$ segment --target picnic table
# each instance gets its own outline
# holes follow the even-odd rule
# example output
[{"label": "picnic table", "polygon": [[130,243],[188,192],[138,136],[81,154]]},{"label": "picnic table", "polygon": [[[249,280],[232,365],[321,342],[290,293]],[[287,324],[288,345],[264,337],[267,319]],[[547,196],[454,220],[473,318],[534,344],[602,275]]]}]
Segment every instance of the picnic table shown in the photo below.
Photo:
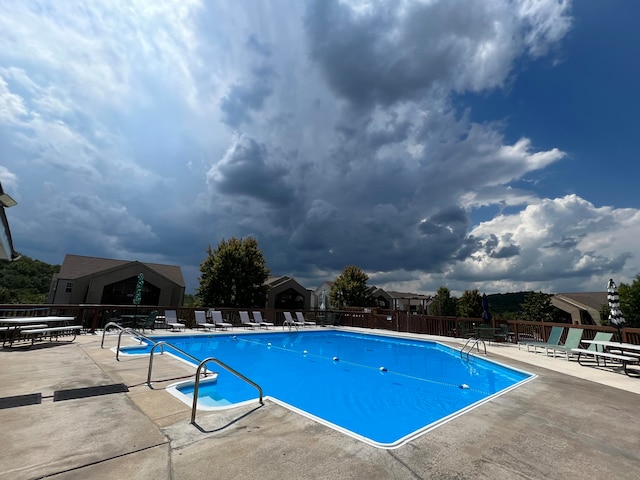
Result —
[{"label": "picnic table", "polygon": [[580,360],[582,355],[589,355],[594,357],[599,366],[599,359],[603,359],[606,367],[606,360],[616,360],[622,363],[625,374],[630,375],[627,366],[630,363],[640,363],[640,345],[618,342],[599,340],[582,340],[583,343],[597,345],[603,347],[603,351],[583,349],[581,348],[572,349],[572,352],[578,354],[578,363],[582,364]]},{"label": "picnic table", "polygon": [[[8,343],[11,347],[16,340],[27,339],[31,339],[32,345],[36,338],[41,338],[42,334],[51,333],[55,333],[56,337],[64,334],[73,334],[74,338],[77,333],[81,330],[82,326],[72,325],[72,329],[66,328],[75,321],[75,317],[69,316],[35,316],[33,317],[22,317],[0,318],[0,332],[4,332],[3,347]],[[37,330],[39,335],[31,333]]]}]

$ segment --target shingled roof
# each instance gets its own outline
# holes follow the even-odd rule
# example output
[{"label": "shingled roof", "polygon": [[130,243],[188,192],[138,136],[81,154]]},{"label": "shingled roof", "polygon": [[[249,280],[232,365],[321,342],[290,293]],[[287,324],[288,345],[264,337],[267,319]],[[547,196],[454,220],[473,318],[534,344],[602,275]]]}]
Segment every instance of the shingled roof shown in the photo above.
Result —
[{"label": "shingled roof", "polygon": [[[74,255],[67,254],[64,259],[57,277],[63,279],[76,279],[129,264],[134,262],[127,260],[122,260],[94,257]],[[181,287],[185,287],[185,282],[180,266],[142,262],[138,262],[168,279]]]},{"label": "shingled roof", "polygon": [[588,292],[566,293],[558,293],[554,295],[557,298],[577,306],[588,307],[598,311],[600,310],[602,306],[607,304],[607,291],[602,291],[600,292]]}]

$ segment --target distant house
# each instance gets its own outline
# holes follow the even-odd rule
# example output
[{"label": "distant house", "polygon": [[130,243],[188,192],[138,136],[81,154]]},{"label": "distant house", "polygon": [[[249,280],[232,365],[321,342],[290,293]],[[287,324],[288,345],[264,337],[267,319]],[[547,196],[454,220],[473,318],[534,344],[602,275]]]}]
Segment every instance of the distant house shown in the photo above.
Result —
[{"label": "distant house", "polygon": [[266,308],[298,311],[310,310],[311,306],[311,302],[312,292],[305,288],[294,279],[287,276],[270,276],[265,283],[269,288],[267,299]]},{"label": "distant house", "polygon": [[132,304],[139,273],[144,275],[141,305],[174,306],[182,306],[184,297],[185,283],[180,266],[74,255],[66,255],[59,272],[53,276],[48,297],[48,303],[55,304],[110,304],[121,305]]},{"label": "distant house", "polygon": [[573,324],[597,325],[604,324],[600,319],[600,313],[602,306],[608,304],[606,292],[580,292],[578,293],[557,293],[551,297],[551,304],[564,311],[570,314]]},{"label": "distant house", "polygon": [[381,288],[373,287],[371,293],[375,301],[378,308],[387,310],[394,309],[394,300],[390,294]]},{"label": "distant house", "polygon": [[427,313],[428,309],[432,302],[431,296],[406,292],[386,291],[387,295],[391,298],[392,305],[390,308],[393,310],[400,310],[412,312]]}]

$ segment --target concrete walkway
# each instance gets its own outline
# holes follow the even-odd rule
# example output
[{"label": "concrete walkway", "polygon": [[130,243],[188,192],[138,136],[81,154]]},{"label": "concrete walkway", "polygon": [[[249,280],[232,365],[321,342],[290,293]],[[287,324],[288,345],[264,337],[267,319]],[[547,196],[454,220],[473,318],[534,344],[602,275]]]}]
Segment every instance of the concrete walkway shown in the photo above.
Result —
[{"label": "concrete walkway", "polygon": [[[576,362],[527,352],[512,345],[493,345],[488,348],[488,357],[536,374],[538,378],[467,413],[393,451],[374,448],[270,402],[219,412],[198,414],[199,429],[189,423],[190,408],[167,393],[164,387],[180,378],[190,378],[195,369],[166,355],[155,357],[152,389],[146,385],[148,358],[123,357],[117,362],[111,349],[100,349],[101,336],[81,335],[73,344],[43,344],[31,349],[0,349],[0,398],[41,392],[42,404],[0,409],[0,479],[193,479],[214,478],[237,479],[497,479],[638,478],[640,470],[640,421],[637,414],[640,403],[640,378],[630,378],[618,372],[578,366]],[[53,391],[124,382],[130,392],[53,402]],[[441,339],[459,348],[461,342],[448,338]],[[112,348],[117,341],[111,335],[105,344]]]}]

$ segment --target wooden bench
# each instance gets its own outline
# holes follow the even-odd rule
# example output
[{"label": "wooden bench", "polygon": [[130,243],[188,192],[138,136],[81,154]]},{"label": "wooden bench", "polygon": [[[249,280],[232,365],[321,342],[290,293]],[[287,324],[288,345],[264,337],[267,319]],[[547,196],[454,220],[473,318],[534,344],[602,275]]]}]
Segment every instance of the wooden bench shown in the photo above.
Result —
[{"label": "wooden bench", "polygon": [[56,342],[60,336],[70,336],[74,337],[69,342],[73,342],[82,328],[82,325],[73,325],[71,326],[49,327],[45,328],[23,329],[20,333],[24,336],[31,339],[31,345],[33,345],[36,340],[40,340],[48,337],[51,342],[55,336]]},{"label": "wooden bench", "polygon": [[575,348],[571,351],[578,354],[577,362],[581,365],[580,358],[582,354],[595,356],[594,357],[599,366],[599,360],[601,357],[604,361],[604,365],[606,366],[606,359],[618,360],[623,364],[623,368],[626,375],[630,375],[627,369],[627,363],[640,363],[640,357],[634,356],[624,355],[615,353],[603,352],[592,350]]}]

